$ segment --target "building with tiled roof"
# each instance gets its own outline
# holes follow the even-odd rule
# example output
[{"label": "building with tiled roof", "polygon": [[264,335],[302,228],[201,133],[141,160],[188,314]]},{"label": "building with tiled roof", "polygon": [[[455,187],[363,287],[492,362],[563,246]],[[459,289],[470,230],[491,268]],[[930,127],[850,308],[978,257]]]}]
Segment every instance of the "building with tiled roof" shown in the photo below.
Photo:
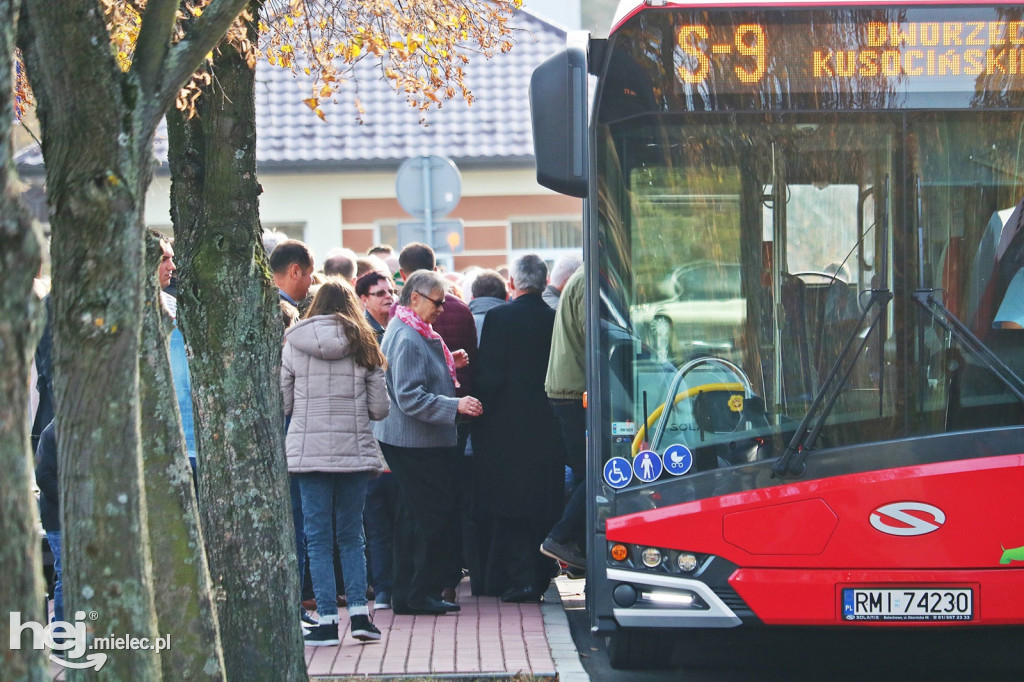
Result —
[{"label": "building with tiled roof", "polygon": [[[561,249],[581,245],[580,202],[543,189],[535,182],[528,88],[533,69],[565,44],[565,30],[522,10],[510,24],[518,29],[514,49],[487,60],[477,55],[466,68],[467,82],[475,98],[471,107],[461,100],[446,101],[440,109],[422,112],[408,106],[404,93],[396,92],[369,60],[357,65],[355,79],[345,84],[334,101],[321,105],[327,120],[322,122],[303,102],[311,85],[288,72],[260,61],[257,72],[256,99],[258,173],[263,190],[260,212],[264,227],[278,229],[309,244],[319,260],[331,249],[342,245],[361,253],[373,243],[386,242],[399,247],[396,223],[413,220],[396,201],[395,175],[403,161],[422,154],[451,157],[462,175],[461,200],[448,218],[464,220],[464,252],[439,257],[458,270],[471,264],[491,266],[507,262],[519,252],[534,251],[553,257]],[[147,198],[146,223],[169,231],[169,177],[165,164],[158,170]],[[40,182],[42,160],[37,148],[22,151],[17,159],[22,177]],[[161,130],[157,143],[156,156],[165,159],[166,143]],[[353,102],[357,96],[365,112],[359,115]]]}]

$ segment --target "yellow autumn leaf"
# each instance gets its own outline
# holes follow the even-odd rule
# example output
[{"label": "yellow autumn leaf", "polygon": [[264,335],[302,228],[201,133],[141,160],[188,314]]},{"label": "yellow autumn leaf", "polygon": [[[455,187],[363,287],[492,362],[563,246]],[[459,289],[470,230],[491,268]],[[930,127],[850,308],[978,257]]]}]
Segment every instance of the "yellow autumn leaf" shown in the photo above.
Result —
[{"label": "yellow autumn leaf", "polygon": [[311,110],[317,110],[319,103],[319,99],[315,97],[311,97],[303,100],[303,103],[307,105]]}]

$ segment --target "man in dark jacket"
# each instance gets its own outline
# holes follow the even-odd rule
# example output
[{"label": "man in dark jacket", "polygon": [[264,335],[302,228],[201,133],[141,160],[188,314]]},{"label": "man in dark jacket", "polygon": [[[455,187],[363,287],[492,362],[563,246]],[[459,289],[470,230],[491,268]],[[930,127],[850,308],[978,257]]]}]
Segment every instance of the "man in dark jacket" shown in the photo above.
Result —
[{"label": "man in dark jacket", "polygon": [[39,504],[41,520],[54,560],[55,583],[53,596],[55,621],[64,621],[62,582],[60,499],[58,476],[57,445],[55,430],[55,421],[51,420],[41,433],[36,451],[36,467],[35,472],[36,482],[40,490]]},{"label": "man in dark jacket", "polygon": [[538,551],[544,536],[562,512],[565,455],[560,429],[544,390],[555,312],[541,298],[547,278],[547,266],[538,256],[530,254],[515,260],[510,273],[513,302],[492,308],[485,317],[475,376],[477,393],[484,406],[484,413],[472,425],[478,501],[482,512],[491,518],[491,542],[486,551],[485,591],[507,602],[539,601],[557,572],[555,562]]}]

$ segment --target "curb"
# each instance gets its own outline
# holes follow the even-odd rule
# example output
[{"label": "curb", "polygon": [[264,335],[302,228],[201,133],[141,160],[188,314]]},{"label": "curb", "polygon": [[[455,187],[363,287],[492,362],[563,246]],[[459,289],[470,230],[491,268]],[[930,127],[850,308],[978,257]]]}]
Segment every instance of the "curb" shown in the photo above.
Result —
[{"label": "curb", "polygon": [[563,606],[560,592],[554,580],[544,596],[541,609],[547,639],[559,682],[590,682],[590,677],[584,668],[572,637],[567,618]]}]

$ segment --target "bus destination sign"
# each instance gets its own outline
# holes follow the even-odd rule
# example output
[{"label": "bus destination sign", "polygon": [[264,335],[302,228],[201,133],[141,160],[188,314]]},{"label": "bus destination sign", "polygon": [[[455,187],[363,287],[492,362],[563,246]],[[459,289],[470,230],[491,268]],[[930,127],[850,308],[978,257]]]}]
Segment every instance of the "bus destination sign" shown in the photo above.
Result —
[{"label": "bus destination sign", "polygon": [[677,74],[683,82],[696,85],[704,83],[712,72],[746,85],[759,85],[775,64],[797,70],[788,74],[817,81],[859,77],[863,79],[879,78],[900,80],[910,86],[915,79],[972,76],[997,78],[1024,75],[1024,21],[921,21],[899,22],[868,21],[837,25],[830,31],[823,31],[820,24],[775,25],[753,22],[736,24],[734,28],[720,24],[684,24],[677,29]]}]

